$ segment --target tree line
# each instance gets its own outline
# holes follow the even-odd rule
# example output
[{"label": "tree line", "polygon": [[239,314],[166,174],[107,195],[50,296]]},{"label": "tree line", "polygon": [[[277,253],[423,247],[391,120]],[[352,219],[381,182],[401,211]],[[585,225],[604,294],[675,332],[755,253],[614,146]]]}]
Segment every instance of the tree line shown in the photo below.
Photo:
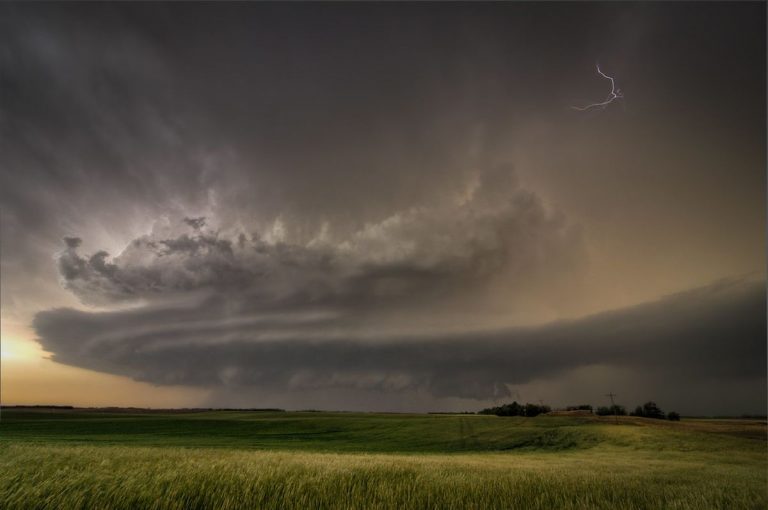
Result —
[{"label": "tree line", "polygon": [[538,405],[529,403],[523,404],[519,404],[515,401],[510,404],[506,404],[501,406],[488,408],[482,410],[477,413],[481,414],[503,416],[520,416],[531,417],[550,412],[551,408],[545,405]]},{"label": "tree line", "polygon": [[[649,401],[642,405],[638,405],[633,412],[628,413],[625,407],[617,404],[610,406],[600,406],[594,409],[592,405],[586,404],[567,406],[565,410],[570,411],[586,411],[601,416],[626,416],[626,415],[650,418],[655,419],[667,419],[673,421],[680,421],[680,416],[677,412],[671,411],[665,414],[654,401]],[[551,412],[551,407],[543,404],[539,405],[530,403],[520,404],[515,401],[510,404],[487,408],[478,412],[477,414],[503,416],[518,416],[531,417]]]}]

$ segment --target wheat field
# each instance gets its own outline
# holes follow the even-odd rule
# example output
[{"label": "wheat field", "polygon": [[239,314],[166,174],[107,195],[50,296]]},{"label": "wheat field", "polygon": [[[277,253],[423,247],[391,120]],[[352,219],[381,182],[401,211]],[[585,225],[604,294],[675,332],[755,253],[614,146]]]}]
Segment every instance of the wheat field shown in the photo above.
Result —
[{"label": "wheat field", "polygon": [[181,414],[21,413],[11,416],[5,410],[0,428],[0,499],[4,508],[33,509],[209,509],[406,508],[463,509],[510,508],[531,509],[576,508],[651,509],[764,508],[768,506],[765,422],[754,421],[685,420],[678,424],[626,417],[618,426],[605,419],[538,417],[534,419],[463,415],[378,415],[311,413],[202,413]]}]

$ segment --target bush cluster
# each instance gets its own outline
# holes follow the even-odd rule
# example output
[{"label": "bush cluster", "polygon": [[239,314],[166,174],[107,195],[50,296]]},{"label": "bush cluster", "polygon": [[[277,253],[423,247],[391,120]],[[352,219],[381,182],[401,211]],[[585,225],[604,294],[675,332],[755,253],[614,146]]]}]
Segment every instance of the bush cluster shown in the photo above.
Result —
[{"label": "bush cluster", "polygon": [[582,404],[578,405],[574,405],[565,407],[567,411],[579,411],[584,410],[588,411],[593,412],[593,406],[588,404]]},{"label": "bush cluster", "polygon": [[[522,416],[531,417],[550,412],[551,408],[546,405],[539,405],[528,403],[524,404],[520,404],[515,401],[510,404],[505,404],[500,406],[483,409],[478,414],[505,416]],[[638,407],[629,415],[657,419],[667,419],[671,421],[680,421],[680,415],[676,412],[672,411],[666,414],[661,410],[655,402],[650,401]],[[592,406],[588,404],[566,406],[566,411],[586,411],[593,412],[600,416],[623,416],[627,415],[627,410],[623,405],[599,406],[595,412]]]},{"label": "bush cluster", "polygon": [[641,406],[637,406],[634,412],[629,415],[636,416],[657,419],[667,419],[671,421],[680,421],[680,416],[677,412],[671,411],[666,415],[658,406],[655,402],[649,401]]},{"label": "bush cluster", "polygon": [[545,405],[539,405],[528,403],[524,404],[520,404],[515,401],[513,403],[484,409],[478,413],[481,414],[503,416],[522,416],[531,417],[550,412],[551,408]]},{"label": "bush cluster", "polygon": [[627,415],[627,412],[624,406],[620,405],[614,405],[610,406],[602,406],[597,408],[596,414],[602,416],[611,416],[615,415],[622,416]]}]

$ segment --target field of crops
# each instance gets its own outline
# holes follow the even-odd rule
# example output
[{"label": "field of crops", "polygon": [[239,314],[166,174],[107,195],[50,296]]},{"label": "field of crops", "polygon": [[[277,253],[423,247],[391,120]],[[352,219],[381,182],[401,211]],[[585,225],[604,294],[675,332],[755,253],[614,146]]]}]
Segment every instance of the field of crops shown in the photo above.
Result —
[{"label": "field of crops", "polygon": [[102,412],[3,410],[0,425],[0,507],[25,509],[108,508],[192,509],[197,508],[526,508],[651,508],[768,508],[768,462],[765,422],[729,420],[684,420],[678,423],[624,417],[618,426],[609,419],[566,417],[507,418],[469,415],[405,415],[326,413],[200,412],[196,413],[106,413]]}]

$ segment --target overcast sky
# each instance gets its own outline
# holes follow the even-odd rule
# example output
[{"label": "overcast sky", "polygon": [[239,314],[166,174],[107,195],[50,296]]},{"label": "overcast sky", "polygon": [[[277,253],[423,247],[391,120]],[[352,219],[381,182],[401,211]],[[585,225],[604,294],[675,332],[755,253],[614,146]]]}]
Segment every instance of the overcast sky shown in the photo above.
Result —
[{"label": "overcast sky", "polygon": [[[514,399],[561,406],[583,402],[601,404],[610,390],[629,408],[650,399],[685,414],[766,413],[765,177],[766,155],[765,3],[379,3],[1,4],[0,11],[0,202],[4,403],[165,406],[228,406],[384,410],[473,410]],[[597,73],[596,63],[624,95],[604,108],[576,109],[608,98],[612,83]]]}]

